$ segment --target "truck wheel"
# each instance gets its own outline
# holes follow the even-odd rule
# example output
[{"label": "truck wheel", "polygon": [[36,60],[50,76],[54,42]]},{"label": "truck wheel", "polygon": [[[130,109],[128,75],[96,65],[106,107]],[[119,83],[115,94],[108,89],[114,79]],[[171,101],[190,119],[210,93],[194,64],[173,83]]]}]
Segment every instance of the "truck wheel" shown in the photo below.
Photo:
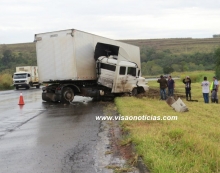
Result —
[{"label": "truck wheel", "polygon": [[36,85],[37,90],[39,87],[40,89],[40,85]]},{"label": "truck wheel", "polygon": [[74,94],[73,90],[69,87],[64,87],[62,92],[61,99],[62,104],[63,103],[67,103],[72,102],[72,101],[74,98]]},{"label": "truck wheel", "polygon": [[16,90],[20,89],[18,88],[20,87],[16,86]]},{"label": "truck wheel", "polygon": [[132,96],[137,96],[138,93],[137,88],[133,88],[132,92]]},{"label": "truck wheel", "polygon": [[113,101],[114,99],[114,97],[102,97],[102,101],[107,102]]},{"label": "truck wheel", "polygon": [[145,91],[143,87],[139,87],[138,90],[138,94],[146,92]]},{"label": "truck wheel", "polygon": [[101,101],[101,98],[99,97],[93,97],[92,101],[96,102]]},{"label": "truck wheel", "polygon": [[42,93],[42,100],[47,102],[51,102],[51,99],[47,97],[46,98],[46,93]]}]

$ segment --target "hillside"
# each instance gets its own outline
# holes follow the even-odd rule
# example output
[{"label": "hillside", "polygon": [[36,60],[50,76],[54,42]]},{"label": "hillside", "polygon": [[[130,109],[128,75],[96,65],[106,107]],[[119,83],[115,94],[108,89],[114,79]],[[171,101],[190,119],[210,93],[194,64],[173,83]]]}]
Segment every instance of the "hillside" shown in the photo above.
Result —
[{"label": "hillside", "polygon": [[[213,58],[213,53],[216,48],[220,46],[220,38],[206,38],[202,39],[184,38],[171,38],[169,39],[148,39],[126,40],[120,40],[120,41],[134,45],[139,46],[141,49],[142,73],[145,75],[150,75],[159,74],[163,73],[165,68],[171,68],[171,71],[180,71],[209,70],[213,70],[215,64],[215,60]],[[36,54],[35,43],[31,43],[11,44],[4,44],[0,45],[0,73],[5,73],[5,71],[12,73],[16,66],[27,65],[37,65],[36,58]]]},{"label": "hillside", "polygon": [[12,74],[14,71],[16,66],[35,65],[37,65],[35,43],[22,43],[20,44],[4,44],[0,45],[0,73],[8,73]]},{"label": "hillside", "polygon": [[184,38],[172,38],[168,39],[150,39],[130,40],[121,40],[121,41],[126,43],[135,45],[141,47],[152,47],[156,50],[159,51],[170,50],[172,54],[173,53],[175,54],[188,53],[193,53],[198,52],[202,53],[213,52],[214,49],[220,46],[220,38],[206,38],[202,39]]},{"label": "hillside", "polygon": [[214,52],[216,48],[220,47],[220,38],[206,38],[202,39],[182,38],[175,38],[171,39],[150,39],[128,40],[121,40],[124,42],[135,45],[139,46],[141,49],[142,75],[155,75],[165,73],[171,73],[174,71],[180,72],[185,71],[208,70],[214,70],[215,66]]},{"label": "hillside", "polygon": [[35,43],[31,42],[33,43],[26,43],[10,44],[0,44],[0,55],[4,53],[2,52],[5,50],[11,50],[13,52],[30,52],[28,53],[33,52],[35,52]]},{"label": "hillside", "polygon": [[[167,38],[169,39],[163,38],[165,39],[147,39],[127,40],[118,40],[120,41],[141,47],[152,47],[156,49],[157,50],[165,50],[169,49],[172,53],[179,53],[177,54],[184,53],[190,53],[197,52],[204,53],[211,52],[216,48],[220,46],[220,38],[206,38],[202,39],[186,38]],[[10,44],[0,44],[0,56],[3,52],[3,49],[8,49],[14,52],[35,52],[35,43],[31,42],[33,43]]]}]

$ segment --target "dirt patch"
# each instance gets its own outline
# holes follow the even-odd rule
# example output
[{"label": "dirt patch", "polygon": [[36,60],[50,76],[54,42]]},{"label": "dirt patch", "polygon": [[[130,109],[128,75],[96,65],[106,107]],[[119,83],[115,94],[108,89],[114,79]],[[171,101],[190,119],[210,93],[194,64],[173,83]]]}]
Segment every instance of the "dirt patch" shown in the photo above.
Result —
[{"label": "dirt patch", "polygon": [[[160,99],[160,91],[158,87],[158,89],[154,88],[149,88],[149,90],[147,92],[138,94],[137,97],[137,98],[141,98],[146,97],[154,99]],[[174,93],[174,99],[177,100],[179,98],[185,98],[185,94],[183,93]]]},{"label": "dirt patch", "polygon": [[134,156],[134,154],[132,150],[132,146],[130,141],[129,140],[123,144],[122,143],[120,137],[123,136],[123,133],[119,127],[116,128],[118,128],[117,130],[114,126],[113,128],[111,128],[109,132],[111,135],[111,146],[112,152],[114,155],[115,156],[122,156],[124,159],[129,160],[133,158]]},{"label": "dirt patch", "polygon": [[[106,121],[104,122],[107,129],[107,135],[109,143],[105,152],[105,157],[110,157],[110,163],[104,167],[110,170],[113,170],[114,173],[120,173],[124,172],[129,173],[139,173],[138,169],[135,166],[134,162],[135,154],[133,148],[132,150],[131,140],[128,139],[130,138],[124,138],[125,134],[124,136],[123,132],[120,127],[120,121],[115,120],[111,121]],[[117,109],[113,103],[109,103],[106,107],[103,113],[107,116],[112,116],[114,120],[115,118],[113,117],[119,116],[117,112]]]},{"label": "dirt patch", "polygon": [[119,168],[118,167],[118,172],[138,172],[137,170],[135,171],[136,168],[134,167],[137,165],[138,155],[134,153],[134,149],[133,147],[130,139],[126,137],[125,138],[123,137],[128,135],[122,133],[124,132],[120,129],[118,121],[114,121],[109,131],[110,137],[111,135],[110,139],[111,143],[110,144],[111,149],[111,153],[113,156],[114,157],[122,157],[126,162],[123,167]]}]

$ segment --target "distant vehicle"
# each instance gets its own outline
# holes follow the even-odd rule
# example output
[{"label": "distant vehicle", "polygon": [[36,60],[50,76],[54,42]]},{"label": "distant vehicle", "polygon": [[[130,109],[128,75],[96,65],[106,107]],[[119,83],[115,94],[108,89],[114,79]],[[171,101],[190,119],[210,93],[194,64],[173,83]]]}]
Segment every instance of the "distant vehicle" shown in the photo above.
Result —
[{"label": "distant vehicle", "polygon": [[38,75],[38,67],[36,66],[23,66],[19,67],[16,67],[16,71],[13,75],[13,86],[18,90],[20,88],[24,88],[29,89],[30,87],[34,87],[39,88],[40,86]]},{"label": "distant vehicle", "polygon": [[66,30],[46,33],[44,33],[35,35],[36,48],[40,82],[47,84],[49,85],[43,88],[42,99],[45,101],[50,101],[68,103],[72,101],[75,95],[85,96],[94,98],[96,100],[111,100],[116,96],[125,93],[130,93],[134,95],[146,91],[148,87],[145,82],[145,78],[141,77],[140,52],[139,47],[106,38],[88,33],[73,29]]}]

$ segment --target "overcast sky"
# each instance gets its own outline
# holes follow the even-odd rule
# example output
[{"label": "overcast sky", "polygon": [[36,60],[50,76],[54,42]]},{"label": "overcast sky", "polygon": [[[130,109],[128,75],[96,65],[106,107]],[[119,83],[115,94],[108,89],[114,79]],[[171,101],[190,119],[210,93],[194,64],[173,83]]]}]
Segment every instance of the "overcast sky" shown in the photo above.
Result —
[{"label": "overcast sky", "polygon": [[181,38],[185,37],[202,38],[210,38],[214,34],[220,34],[220,0],[85,0],[4,0],[0,0],[0,44],[32,42],[34,39],[34,34],[53,31],[69,29],[76,29],[114,39],[138,39],[161,38]]}]

